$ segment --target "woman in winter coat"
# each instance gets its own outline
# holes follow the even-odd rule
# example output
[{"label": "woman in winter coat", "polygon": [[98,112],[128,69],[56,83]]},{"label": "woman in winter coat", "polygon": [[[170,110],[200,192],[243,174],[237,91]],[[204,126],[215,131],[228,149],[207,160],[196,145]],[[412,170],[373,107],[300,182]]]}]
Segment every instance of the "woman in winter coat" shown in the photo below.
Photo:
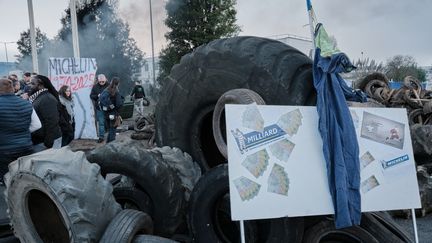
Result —
[{"label": "woman in winter coat", "polygon": [[105,115],[106,123],[109,127],[108,131],[109,130],[107,139],[107,143],[111,142],[111,141],[115,140],[116,134],[116,129],[118,125],[116,122],[119,118],[119,111],[120,109],[123,105],[123,98],[120,94],[118,90],[119,82],[120,84],[120,79],[117,77],[113,77],[109,85],[101,94],[100,100],[102,97],[104,92],[108,92],[109,94],[109,98],[110,102],[109,109],[103,109]]},{"label": "woman in winter coat", "polygon": [[63,109],[59,110],[64,114],[62,114],[67,123],[67,125],[62,127],[62,146],[65,146],[69,144],[74,138],[75,129],[74,108],[74,101],[72,95],[70,86],[64,85],[59,89],[59,99]]}]

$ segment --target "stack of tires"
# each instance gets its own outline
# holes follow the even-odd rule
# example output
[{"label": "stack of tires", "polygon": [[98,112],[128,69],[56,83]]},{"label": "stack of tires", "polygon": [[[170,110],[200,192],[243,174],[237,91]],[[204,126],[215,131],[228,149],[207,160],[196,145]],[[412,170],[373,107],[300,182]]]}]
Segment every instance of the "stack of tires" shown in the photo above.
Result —
[{"label": "stack of tires", "polygon": [[[312,61],[299,51],[278,41],[255,37],[235,37],[217,40],[198,48],[181,59],[180,63],[174,66],[164,84],[159,102],[156,107],[156,139],[159,146],[177,147],[190,154],[200,166],[204,174],[196,184],[191,194],[188,209],[188,223],[194,242],[239,242],[239,224],[230,220],[229,185],[226,162],[225,132],[223,105],[229,103],[245,104],[254,102],[258,104],[279,105],[315,105],[316,95],[313,85],[312,70]],[[389,218],[380,214],[363,214],[362,225],[341,230],[335,230],[333,218],[324,216],[314,217],[286,218],[245,222],[245,232],[246,242],[411,242],[410,238]]]},{"label": "stack of tires", "polygon": [[[277,41],[254,37],[236,37],[214,41],[183,57],[180,63],[174,67],[163,89],[156,111],[156,138],[160,148],[144,149],[145,141],[133,140],[122,142],[115,141],[98,148],[89,153],[86,158],[82,152],[72,152],[67,148],[46,151],[19,159],[8,166],[10,171],[5,177],[7,202],[12,225],[16,236],[23,242],[174,242],[225,242],[233,243],[240,242],[240,226],[231,220],[228,172],[226,161],[225,129],[223,106],[228,103],[250,103],[278,105],[314,105],[316,100],[312,80],[312,61],[297,50]],[[335,230],[333,219],[326,216],[270,219],[245,222],[245,242],[410,242],[409,238],[384,214],[364,214],[361,226],[339,230]]]},{"label": "stack of tires", "polygon": [[130,209],[122,210],[112,193],[114,187],[100,175],[100,166],[88,162],[83,152],[73,152],[66,147],[58,150],[48,150],[20,158],[9,165],[9,172],[5,176],[5,198],[7,203],[11,226],[17,239],[2,239],[2,242],[103,242],[107,243],[146,242],[174,242],[164,238],[153,236],[153,220],[146,212]]}]

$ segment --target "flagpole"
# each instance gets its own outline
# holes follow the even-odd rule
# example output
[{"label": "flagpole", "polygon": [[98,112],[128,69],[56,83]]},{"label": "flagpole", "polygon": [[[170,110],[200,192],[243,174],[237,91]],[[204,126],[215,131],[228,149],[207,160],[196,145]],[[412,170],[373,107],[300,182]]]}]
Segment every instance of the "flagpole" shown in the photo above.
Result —
[{"label": "flagpole", "polygon": [[311,36],[313,48],[314,51],[316,47],[315,43],[314,32],[315,31],[314,28],[315,28],[313,22],[313,12],[312,7],[311,0],[306,0],[308,14],[309,20],[309,24]]}]

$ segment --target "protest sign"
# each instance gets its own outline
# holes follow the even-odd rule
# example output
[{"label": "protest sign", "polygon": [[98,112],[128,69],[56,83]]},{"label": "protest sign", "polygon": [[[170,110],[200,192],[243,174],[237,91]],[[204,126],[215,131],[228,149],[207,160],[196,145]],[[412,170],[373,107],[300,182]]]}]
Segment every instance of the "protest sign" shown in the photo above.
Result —
[{"label": "protest sign", "polygon": [[[243,220],[316,215],[333,214],[334,210],[328,186],[326,164],[323,154],[322,140],[318,131],[318,118],[316,107],[288,106],[260,106],[253,105],[226,105],[226,114],[231,214],[233,220]],[[409,127],[405,109],[371,108],[350,108],[359,144],[359,153],[361,176],[360,192],[363,212],[417,208],[421,207]]]},{"label": "protest sign", "polygon": [[84,138],[93,139],[97,138],[94,115],[94,110],[90,95],[91,90],[94,83],[97,66],[95,58],[49,58],[48,75],[52,83],[57,90],[64,85],[70,86],[74,101],[75,107],[74,106],[75,116],[75,138]]}]

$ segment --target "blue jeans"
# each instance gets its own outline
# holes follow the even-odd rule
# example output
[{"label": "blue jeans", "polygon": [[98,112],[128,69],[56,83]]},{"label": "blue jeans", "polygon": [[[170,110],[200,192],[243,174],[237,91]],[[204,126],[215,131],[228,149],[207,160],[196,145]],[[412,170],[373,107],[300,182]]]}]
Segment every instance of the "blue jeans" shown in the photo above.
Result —
[{"label": "blue jeans", "polygon": [[116,137],[116,133],[115,120],[111,120],[109,119],[109,115],[107,115],[106,118],[106,123],[108,126],[108,134],[106,143],[108,143],[115,140]]},{"label": "blue jeans", "polygon": [[98,134],[99,138],[104,139],[105,131],[105,116],[104,112],[100,110],[96,110],[96,115],[98,126]]}]

